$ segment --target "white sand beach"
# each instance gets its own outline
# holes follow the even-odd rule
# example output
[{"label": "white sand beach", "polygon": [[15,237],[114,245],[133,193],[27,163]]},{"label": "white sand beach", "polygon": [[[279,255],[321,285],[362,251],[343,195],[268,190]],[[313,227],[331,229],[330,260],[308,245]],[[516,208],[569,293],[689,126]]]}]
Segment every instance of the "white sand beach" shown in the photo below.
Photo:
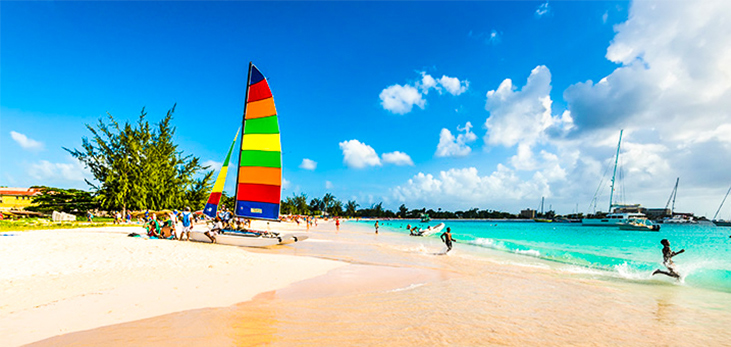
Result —
[{"label": "white sand beach", "polygon": [[125,237],[130,228],[83,229],[28,232],[1,240],[0,253],[9,255],[0,272],[0,332],[4,345],[65,346],[259,346],[331,346],[356,345],[403,346],[421,345],[468,346],[495,345],[565,345],[678,346],[693,345],[724,346],[731,342],[729,294],[695,289],[666,281],[614,281],[555,271],[547,267],[513,263],[510,258],[495,252],[474,253],[461,243],[445,257],[439,238],[418,238],[383,230],[376,236],[369,224],[344,224],[338,232],[331,222],[321,222],[308,230],[289,223],[272,223],[271,229],[308,233],[308,241],[264,249],[239,248],[219,245]]},{"label": "white sand beach", "polygon": [[[253,253],[244,248],[181,241],[155,240],[127,237],[128,232],[142,233],[142,228],[118,227],[69,229],[18,232],[13,236],[0,238],[0,252],[2,259],[0,270],[0,334],[3,346],[16,346],[58,335],[198,308],[223,307],[249,300],[257,294],[282,288],[292,283],[320,275],[346,264],[340,262],[296,256]],[[278,229],[287,228],[286,223],[278,223]]]}]

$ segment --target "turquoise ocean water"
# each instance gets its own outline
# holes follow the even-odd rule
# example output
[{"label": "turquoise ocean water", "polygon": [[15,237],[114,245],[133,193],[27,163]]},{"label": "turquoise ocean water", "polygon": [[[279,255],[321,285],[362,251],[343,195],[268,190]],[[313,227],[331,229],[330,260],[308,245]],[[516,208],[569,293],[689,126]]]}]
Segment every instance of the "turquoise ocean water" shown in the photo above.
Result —
[{"label": "turquoise ocean water", "polygon": [[[731,227],[717,227],[712,224],[662,224],[660,232],[646,232],[622,230],[615,227],[595,227],[583,226],[579,223],[543,223],[529,222],[434,220],[429,223],[420,223],[415,220],[381,220],[381,230],[409,235],[405,228],[407,224],[425,227],[443,222],[452,229],[453,237],[459,241],[455,247],[468,243],[472,252],[501,252],[512,255],[510,259],[532,263],[538,260],[562,269],[578,273],[584,273],[634,281],[655,280],[650,274],[656,269],[665,269],[662,265],[661,239],[668,239],[674,252],[685,248],[685,253],[678,255],[673,259],[685,285],[712,290],[731,293]],[[374,221],[361,221],[356,224],[373,226]],[[439,239],[438,234],[429,237]]]}]

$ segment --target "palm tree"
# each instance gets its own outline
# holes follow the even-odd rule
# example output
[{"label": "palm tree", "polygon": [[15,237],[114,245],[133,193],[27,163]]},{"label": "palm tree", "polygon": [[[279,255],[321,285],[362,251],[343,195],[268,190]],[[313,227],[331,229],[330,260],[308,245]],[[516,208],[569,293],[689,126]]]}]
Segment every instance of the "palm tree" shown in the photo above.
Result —
[{"label": "palm tree", "polygon": [[340,216],[342,213],[343,206],[342,202],[338,200],[334,200],[331,204],[331,205],[327,210],[330,215],[336,216]]},{"label": "palm tree", "polygon": [[355,200],[350,200],[346,203],[345,207],[346,211],[345,212],[346,216],[350,217],[354,217],[356,214],[357,208],[359,207],[359,203],[358,205]]}]

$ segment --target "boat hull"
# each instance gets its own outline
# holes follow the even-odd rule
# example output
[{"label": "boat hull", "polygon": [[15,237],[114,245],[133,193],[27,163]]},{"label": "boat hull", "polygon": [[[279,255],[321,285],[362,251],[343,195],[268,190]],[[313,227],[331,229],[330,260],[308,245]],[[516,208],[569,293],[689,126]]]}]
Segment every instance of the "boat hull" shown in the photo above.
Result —
[{"label": "boat hull", "polygon": [[[258,236],[254,234],[249,234],[229,232],[226,232],[221,234],[216,235],[216,243],[219,244],[243,247],[256,247],[261,248],[276,245],[280,245],[289,244],[305,240],[309,237],[305,235],[285,234],[275,237],[270,237]],[[193,241],[207,243],[212,243],[211,239],[202,232],[198,231],[194,231],[190,233],[190,240]]]},{"label": "boat hull", "polygon": [[611,218],[595,219],[582,219],[581,221],[582,225],[589,226],[609,226],[616,227],[627,223],[629,219],[625,218]]},{"label": "boat hull", "polygon": [[439,224],[433,227],[421,230],[420,231],[421,236],[429,236],[437,233],[441,231],[445,226],[444,222]]},{"label": "boat hull", "polygon": [[619,229],[624,230],[644,231],[651,232],[659,232],[660,228],[658,225],[648,226],[625,225],[619,225]]},{"label": "boat hull", "polygon": [[731,227],[731,221],[713,221],[713,223],[717,226],[727,227]]}]

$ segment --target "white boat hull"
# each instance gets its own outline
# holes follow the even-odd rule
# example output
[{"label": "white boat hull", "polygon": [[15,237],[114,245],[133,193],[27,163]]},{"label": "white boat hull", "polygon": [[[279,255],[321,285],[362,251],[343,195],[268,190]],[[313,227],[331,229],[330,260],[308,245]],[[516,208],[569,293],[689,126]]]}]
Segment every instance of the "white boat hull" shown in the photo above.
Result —
[{"label": "white boat hull", "polygon": [[439,232],[443,229],[445,225],[444,223],[441,223],[437,225],[426,229],[420,230],[420,232],[422,236],[429,236],[435,234]]},{"label": "white boat hull", "polygon": [[628,223],[629,219],[625,218],[616,218],[608,219],[610,218],[596,219],[586,219],[586,218],[581,221],[582,225],[589,226],[616,226],[623,225]]},{"label": "white boat hull", "polygon": [[[239,233],[229,233],[225,233],[216,235],[216,243],[219,244],[246,247],[267,247],[282,244],[289,244],[305,240],[309,237],[305,235],[286,234],[275,237],[269,237],[250,235]],[[212,243],[211,239],[202,232],[198,231],[194,231],[190,233],[190,240],[193,241],[207,243]]]}]

